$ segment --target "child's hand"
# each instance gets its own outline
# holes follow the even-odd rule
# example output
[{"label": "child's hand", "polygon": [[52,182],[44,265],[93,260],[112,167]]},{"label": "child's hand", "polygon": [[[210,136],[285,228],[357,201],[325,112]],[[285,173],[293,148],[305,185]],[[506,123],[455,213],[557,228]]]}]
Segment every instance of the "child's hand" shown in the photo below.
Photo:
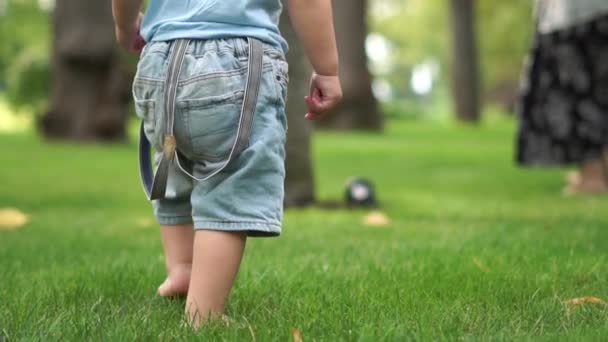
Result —
[{"label": "child's hand", "polygon": [[136,54],[140,54],[142,50],[146,43],[139,33],[142,20],[143,20],[143,15],[140,13],[130,29],[126,30],[121,28],[117,25],[115,27],[115,32],[117,41],[123,48],[132,53]]},{"label": "child's hand", "polygon": [[305,116],[306,119],[314,121],[321,117],[324,114],[335,107],[339,103],[342,98],[342,90],[338,76],[325,76],[312,73],[309,96],[305,96],[305,101],[308,107],[308,112]]}]

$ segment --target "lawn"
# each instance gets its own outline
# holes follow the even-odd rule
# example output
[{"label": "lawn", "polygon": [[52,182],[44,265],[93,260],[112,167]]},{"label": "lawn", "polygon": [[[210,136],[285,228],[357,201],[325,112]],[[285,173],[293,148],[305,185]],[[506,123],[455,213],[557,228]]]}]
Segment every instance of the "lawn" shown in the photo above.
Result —
[{"label": "lawn", "polygon": [[304,341],[499,340],[605,340],[608,335],[608,304],[567,305],[571,298],[593,296],[608,300],[608,196],[562,196],[563,170],[527,170],[513,166],[513,124],[499,120],[473,129],[450,124],[391,122],[385,135],[321,133],[315,136],[314,154],[319,198],[326,200],[341,200],[345,181],[352,176],[363,176],[374,180],[383,209],[392,223],[378,228],[361,223],[367,211],[310,209],[286,211],[282,238],[249,241],[245,258],[228,310],[233,323],[215,325],[196,333],[182,327],[183,300],[159,299],[154,292],[165,276],[158,231],[140,186],[136,166],[136,144],[112,146],[45,144],[32,134],[0,135],[0,207],[18,208],[29,216],[29,222],[16,230],[0,230],[0,341],[35,340],[171,340],[175,339],[289,341],[297,328]]}]

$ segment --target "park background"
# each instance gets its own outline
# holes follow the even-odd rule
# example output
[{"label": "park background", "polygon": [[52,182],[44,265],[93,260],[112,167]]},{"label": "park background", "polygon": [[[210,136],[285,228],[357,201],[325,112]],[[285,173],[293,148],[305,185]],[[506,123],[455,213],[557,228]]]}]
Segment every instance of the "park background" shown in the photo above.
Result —
[{"label": "park background", "polygon": [[[233,322],[192,333],[181,326],[183,302],[158,299],[154,292],[164,273],[158,230],[139,184],[136,162],[137,121],[131,104],[130,85],[137,60],[115,47],[109,1],[47,0],[0,0],[0,281],[0,341],[26,339],[163,340],[189,338],[236,340],[513,340],[601,340],[608,332],[607,203],[606,197],[586,195],[564,196],[561,191],[564,169],[519,169],[513,158],[517,126],[515,111],[519,80],[534,31],[531,0],[334,0],[334,8],[345,102],[328,119],[313,126],[303,120],[303,98],[310,69],[285,19],[281,29],[290,42],[289,128],[284,233],[280,239],[251,240],[228,310]],[[376,209],[344,209],[345,183],[354,176],[372,181],[380,206]]]}]

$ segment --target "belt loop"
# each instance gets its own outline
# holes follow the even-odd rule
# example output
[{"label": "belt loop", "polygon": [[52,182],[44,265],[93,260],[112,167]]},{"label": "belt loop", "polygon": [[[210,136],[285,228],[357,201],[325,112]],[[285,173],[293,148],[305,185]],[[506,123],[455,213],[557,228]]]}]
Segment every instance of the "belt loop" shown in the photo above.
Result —
[{"label": "belt loop", "polygon": [[243,38],[235,38],[234,41],[235,49],[238,57],[244,57],[248,56],[248,48],[246,44],[247,40]]}]

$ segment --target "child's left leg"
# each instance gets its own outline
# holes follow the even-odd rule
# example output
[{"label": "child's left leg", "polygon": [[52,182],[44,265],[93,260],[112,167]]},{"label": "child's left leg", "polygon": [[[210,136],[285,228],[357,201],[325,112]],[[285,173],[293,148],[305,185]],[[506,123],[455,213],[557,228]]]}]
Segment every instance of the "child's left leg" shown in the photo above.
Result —
[{"label": "child's left leg", "polygon": [[161,226],[161,236],[165,257],[167,273],[167,279],[158,287],[158,292],[160,296],[166,297],[182,295],[186,295],[188,291],[192,266],[194,234],[193,224],[174,225],[165,225]]}]

